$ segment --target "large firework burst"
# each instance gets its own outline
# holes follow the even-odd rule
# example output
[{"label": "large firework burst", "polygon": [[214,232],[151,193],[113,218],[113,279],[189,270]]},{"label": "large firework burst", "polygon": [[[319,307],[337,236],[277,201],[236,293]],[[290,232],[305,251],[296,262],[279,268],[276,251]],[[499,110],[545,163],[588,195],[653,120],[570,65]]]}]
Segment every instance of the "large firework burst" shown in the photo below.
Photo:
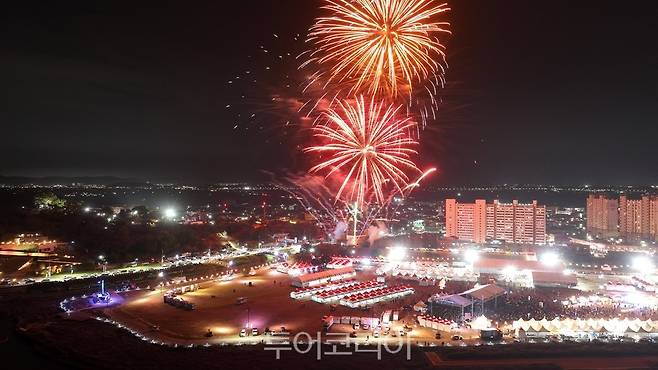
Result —
[{"label": "large firework burst", "polygon": [[402,193],[412,185],[409,175],[413,174],[417,175],[422,173],[411,158],[417,153],[414,148],[418,143],[407,134],[415,124],[409,117],[401,118],[397,114],[401,107],[388,105],[372,101],[366,102],[361,96],[354,100],[342,100],[337,102],[337,109],[331,108],[325,113],[327,119],[313,128],[314,136],[320,140],[322,144],[306,148],[305,152],[317,152],[328,157],[310,169],[311,173],[324,173],[326,178],[334,176],[340,179],[340,185],[335,196],[336,201],[355,204],[362,210],[369,205],[384,206],[390,198],[391,194]]},{"label": "large firework burst", "polygon": [[318,18],[309,33],[309,41],[315,45],[303,67],[314,62],[320,67],[311,77],[311,83],[318,82],[325,86],[339,86],[351,95],[366,94],[383,98],[396,98],[402,94],[407,95],[410,102],[414,87],[423,86],[433,99],[438,84],[442,84],[445,60],[444,47],[437,37],[439,33],[449,33],[449,23],[436,21],[436,16],[450,10],[445,3],[439,4],[433,0],[326,0],[326,5],[322,7],[332,13],[328,16]]}]

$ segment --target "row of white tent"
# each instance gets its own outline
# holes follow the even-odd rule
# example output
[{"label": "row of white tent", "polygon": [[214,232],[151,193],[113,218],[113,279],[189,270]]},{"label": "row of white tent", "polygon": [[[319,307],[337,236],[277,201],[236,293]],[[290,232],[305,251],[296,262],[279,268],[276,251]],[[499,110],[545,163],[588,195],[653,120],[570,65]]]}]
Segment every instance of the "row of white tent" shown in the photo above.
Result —
[{"label": "row of white tent", "polygon": [[622,335],[623,334],[654,334],[658,335],[658,321],[651,320],[629,319],[628,318],[622,319],[615,318],[611,319],[562,319],[556,318],[550,321],[546,319],[538,320],[533,319],[527,320],[521,319],[513,322],[513,328],[519,332],[532,333],[549,333],[554,334],[577,333],[609,333]]}]

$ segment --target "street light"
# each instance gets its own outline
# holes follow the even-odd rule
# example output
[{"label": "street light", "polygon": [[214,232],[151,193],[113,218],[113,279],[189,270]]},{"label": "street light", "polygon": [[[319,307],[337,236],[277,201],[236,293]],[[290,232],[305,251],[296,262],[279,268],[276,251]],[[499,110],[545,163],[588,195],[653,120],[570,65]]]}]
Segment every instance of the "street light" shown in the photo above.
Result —
[{"label": "street light", "polygon": [[389,260],[394,261],[401,261],[405,258],[406,254],[406,248],[405,248],[401,246],[395,246],[389,250],[388,257]]},{"label": "street light", "polygon": [[99,255],[98,259],[102,262],[99,263],[102,265],[102,269],[103,273],[105,273],[107,268],[107,262],[104,255]]},{"label": "street light", "polygon": [[[160,283],[160,289],[161,295],[165,295],[163,293],[164,282],[162,281]],[[158,278],[162,280],[163,277],[164,277],[164,273],[163,271],[159,271],[158,274]]]},{"label": "street light", "polygon": [[647,257],[642,256],[638,256],[633,259],[632,264],[633,269],[647,273],[649,273],[655,269],[655,266],[652,260]]},{"label": "street light", "polygon": [[552,267],[556,266],[560,262],[560,258],[558,254],[554,252],[545,252],[540,256],[540,260],[543,265],[548,267]]},{"label": "street light", "polygon": [[479,251],[469,249],[464,251],[464,260],[470,264],[472,264],[479,259]]},{"label": "street light", "polygon": [[512,282],[515,278],[518,271],[516,267],[512,265],[505,267],[501,272],[503,276],[504,280]]},{"label": "street light", "polygon": [[175,209],[171,208],[167,208],[166,210],[165,208],[164,215],[166,219],[172,220],[176,217],[176,213]]}]

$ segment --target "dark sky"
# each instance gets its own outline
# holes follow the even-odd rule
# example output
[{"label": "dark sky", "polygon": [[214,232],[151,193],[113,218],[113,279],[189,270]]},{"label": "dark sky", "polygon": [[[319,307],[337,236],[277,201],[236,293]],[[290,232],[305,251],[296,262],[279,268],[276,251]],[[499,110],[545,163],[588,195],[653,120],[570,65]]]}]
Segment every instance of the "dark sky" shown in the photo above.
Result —
[{"label": "dark sky", "polygon": [[[315,0],[205,1],[21,1],[3,9],[0,19],[0,79],[3,95],[0,105],[1,126],[0,175],[112,175],[193,182],[263,179],[262,171],[303,170],[306,166],[298,149],[294,128],[285,126],[286,113],[272,108],[267,96],[293,81],[298,62],[294,58],[304,45],[293,39],[296,33],[303,34],[320,11]],[[563,183],[658,184],[658,120],[657,9],[654,1],[560,0],[452,0],[450,18],[454,35],[447,40],[449,69],[439,119],[422,132],[422,166],[436,165],[440,172],[434,179],[437,184]]]}]

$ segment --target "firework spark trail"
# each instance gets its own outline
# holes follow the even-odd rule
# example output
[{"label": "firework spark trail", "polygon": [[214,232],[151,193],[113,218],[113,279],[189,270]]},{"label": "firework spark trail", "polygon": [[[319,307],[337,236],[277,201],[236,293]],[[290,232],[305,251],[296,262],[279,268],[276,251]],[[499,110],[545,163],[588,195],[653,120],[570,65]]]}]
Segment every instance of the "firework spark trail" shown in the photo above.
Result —
[{"label": "firework spark trail", "polygon": [[403,193],[410,183],[409,172],[422,173],[411,159],[418,152],[412,148],[419,143],[408,135],[408,131],[416,124],[408,117],[398,118],[399,106],[390,106],[372,101],[367,104],[361,95],[354,101],[338,101],[338,109],[331,108],[325,113],[327,118],[323,123],[312,128],[315,137],[324,142],[324,144],[308,147],[304,151],[330,155],[329,158],[311,168],[310,173],[326,172],[325,177],[341,176],[342,182],[334,198],[348,204],[357,203],[360,210],[365,209],[369,203],[384,205],[391,193]]},{"label": "firework spark trail", "polygon": [[[439,4],[433,0],[326,0],[325,8],[331,15],[318,18],[310,30],[308,41],[314,44],[314,49],[305,54],[306,61],[301,64],[300,69],[312,64],[319,69],[311,74],[306,90],[311,85],[318,84],[325,90],[339,91],[342,98],[365,94],[394,102],[404,94],[408,106],[421,99],[411,97],[415,86],[422,86],[424,91],[429,94],[429,105],[433,111],[439,106],[435,97],[438,85],[443,86],[445,67],[445,48],[438,39],[437,34],[449,34],[449,23],[435,21],[437,16],[450,10],[445,3]],[[418,110],[424,121],[429,114],[425,105]]]}]

